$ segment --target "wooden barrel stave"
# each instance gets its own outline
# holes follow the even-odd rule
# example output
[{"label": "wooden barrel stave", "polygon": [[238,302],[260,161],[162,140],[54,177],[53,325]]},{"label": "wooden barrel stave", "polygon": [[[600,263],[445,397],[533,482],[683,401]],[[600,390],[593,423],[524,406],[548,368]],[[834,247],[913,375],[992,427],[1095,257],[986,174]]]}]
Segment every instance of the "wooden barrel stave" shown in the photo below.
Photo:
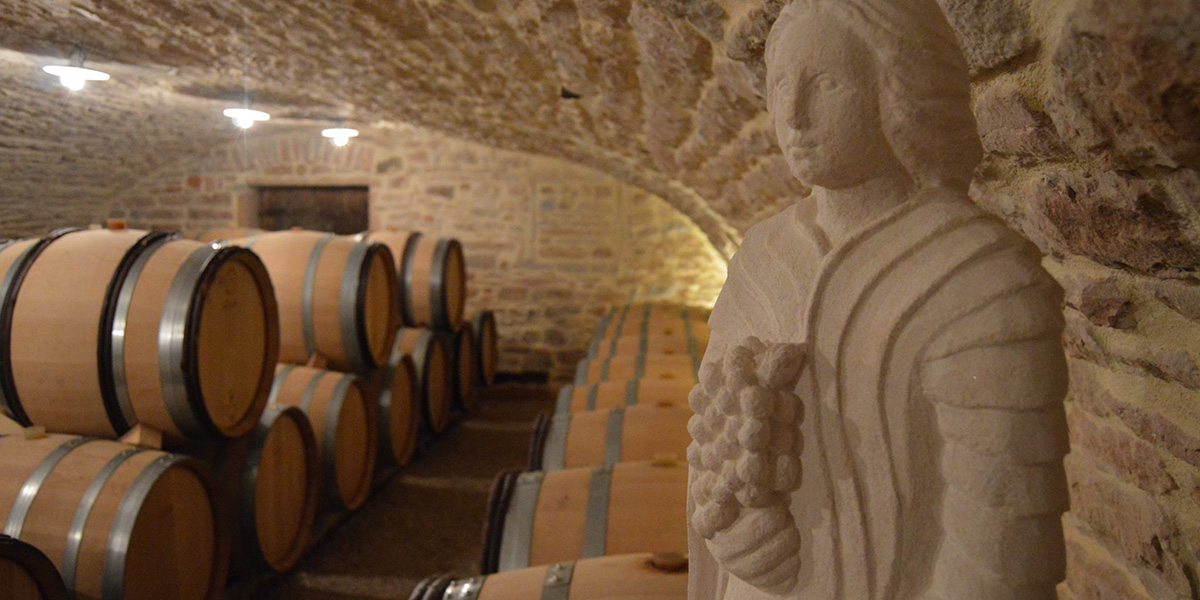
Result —
[{"label": "wooden barrel stave", "polygon": [[708,338],[708,311],[699,308],[673,304],[634,304],[616,308],[604,316],[599,323],[593,341],[610,341],[617,338],[650,334],[681,335],[692,334]]},{"label": "wooden barrel stave", "polygon": [[471,320],[471,325],[475,340],[478,369],[478,380],[482,386],[487,387],[494,385],[498,368],[499,356],[499,339],[496,322],[495,313],[489,310],[484,310],[476,313]]},{"label": "wooden barrel stave", "polygon": [[643,336],[621,337],[606,343],[590,346],[588,354],[588,358],[603,358],[609,356],[618,356],[648,354],[702,356],[707,347],[707,338],[679,335],[664,335],[654,334]]},{"label": "wooden barrel stave", "polygon": [[[20,273],[9,292],[13,299],[12,310],[2,319],[9,334],[9,366],[15,386],[8,401],[19,404],[27,419],[23,424],[45,424],[58,431],[115,438],[133,426],[116,406],[114,392],[104,379],[104,325],[111,312],[110,298],[120,280],[113,275],[129,267],[134,259],[158,236],[131,230],[71,231],[50,237],[27,257]],[[72,376],[60,376],[65,365]]]},{"label": "wooden barrel stave", "polygon": [[390,248],[395,258],[395,267],[402,293],[401,308],[402,321],[406,326],[433,328],[452,331],[458,329],[463,321],[466,296],[466,280],[465,261],[461,243],[451,238],[437,238],[417,232],[391,231],[377,231],[360,234],[360,238],[384,244]]},{"label": "wooden barrel stave", "polygon": [[135,262],[118,295],[112,336],[114,385],[118,401],[138,421],[176,438],[237,437],[251,431],[263,411],[278,354],[278,312],[268,274],[256,255],[242,248],[222,248],[172,237],[150,246]]},{"label": "wooden barrel stave", "polygon": [[277,312],[267,273],[255,255],[242,249],[222,249],[172,236],[127,230],[64,231],[41,240],[22,261],[9,262],[5,281],[10,281],[0,312],[0,337],[7,338],[8,361],[0,361],[0,383],[8,413],[23,424],[42,424],[55,431],[110,437],[119,436],[138,423],[161,431],[170,438],[234,437],[250,431],[263,408],[277,349]]},{"label": "wooden barrel stave", "polygon": [[[0,249],[0,303],[0,352],[11,347],[11,316],[16,297],[11,291],[24,276],[31,257],[40,251],[48,242],[50,238],[21,240],[6,242]],[[0,368],[0,409],[5,415],[23,425],[29,424],[29,419],[16,398],[16,389],[11,368]],[[6,356],[0,354],[0,360],[5,360]]]},{"label": "wooden barrel stave", "polygon": [[648,354],[644,355],[618,356],[584,359],[577,365],[574,385],[583,385],[613,381],[623,381],[637,379],[648,379],[696,382],[700,361],[699,357],[680,355]]},{"label": "wooden barrel stave", "polygon": [[232,525],[231,576],[235,578],[268,571],[282,571],[294,565],[306,551],[318,504],[320,467],[315,438],[307,417],[299,408],[275,404],[265,410],[254,430],[248,435],[235,440],[208,441],[187,445],[183,451],[211,466],[216,476],[220,518]]},{"label": "wooden barrel stave", "polygon": [[569,598],[573,600],[608,600],[626,598],[653,598],[657,600],[686,600],[688,580],[686,559],[681,556],[672,556],[662,559],[654,555],[642,553],[592,558],[533,567],[467,579],[433,578],[420,583],[408,600],[525,600],[533,598]]},{"label": "wooden barrel stave", "polygon": [[588,357],[653,353],[702,355],[707,345],[711,333],[706,323],[698,318],[694,309],[676,305],[631,305],[610,313],[601,322],[588,348]]},{"label": "wooden barrel stave", "polygon": [[46,553],[60,570],[67,588],[86,598],[144,600],[168,598],[204,600],[218,597],[222,591],[227,564],[228,541],[222,521],[216,515],[211,477],[201,463],[184,457],[90,438],[54,435],[33,441],[14,436],[0,437],[0,452],[7,460],[0,464],[0,510],[6,533],[33,544]]},{"label": "wooden barrel stave", "polygon": [[188,235],[189,238],[194,240],[208,243],[225,241],[246,238],[265,233],[265,230],[253,228],[226,227],[228,228],[216,228],[204,230]]},{"label": "wooden barrel stave", "polygon": [[250,248],[260,257],[270,275],[278,299],[280,328],[280,362],[306,364],[313,355],[325,356],[332,367],[363,374],[385,362],[399,318],[397,307],[398,284],[392,267],[390,251],[383,245],[357,241],[352,238],[317,232],[294,230],[265,233],[228,242]]},{"label": "wooden barrel stave", "polygon": [[544,422],[545,433],[530,443],[540,445],[530,451],[535,460],[529,467],[535,470],[553,471],[568,468],[615,464],[619,462],[652,460],[662,456],[670,456],[677,460],[684,460],[691,439],[686,425],[693,412],[685,407],[663,407],[647,404],[600,411],[559,414]]},{"label": "wooden barrel stave", "polygon": [[478,406],[478,391],[477,362],[475,343],[473,330],[468,326],[462,326],[457,333],[446,336],[447,345],[453,349],[453,379],[454,397],[458,408],[468,414],[474,412]]},{"label": "wooden barrel stave", "polygon": [[413,357],[399,348],[400,340],[398,336],[390,357],[386,365],[372,372],[364,384],[364,393],[368,399],[374,399],[378,407],[379,421],[379,462],[403,467],[410,462],[416,450],[421,419],[420,392],[420,381]]},{"label": "wooden barrel stave", "polygon": [[286,406],[275,406],[266,411],[249,439],[247,451],[240,473],[237,513],[241,535],[238,554],[261,568],[283,571],[297,563],[306,550],[316,513],[319,484],[319,459],[315,435],[309,421],[298,408]]},{"label": "wooden barrel stave", "polygon": [[617,408],[639,406],[688,407],[688,397],[694,385],[693,381],[677,379],[671,380],[641,379],[624,381],[610,381],[580,386],[564,386],[559,392],[555,410],[556,414],[609,410]]},{"label": "wooden barrel stave", "polygon": [[[488,531],[489,536],[501,535],[493,564],[483,564],[484,572],[507,571],[534,565],[633,552],[687,552],[686,507],[687,467],[679,463],[626,462],[610,467],[580,468],[551,472],[533,472],[520,475],[512,486],[503,525]],[[495,540],[485,540],[485,546],[495,544]]]},{"label": "wooden barrel stave", "polygon": [[413,357],[420,382],[420,391],[422,418],[426,427],[434,433],[441,433],[449,422],[451,415],[452,373],[449,352],[443,340],[432,331],[414,328],[401,328],[397,334],[397,348]]},{"label": "wooden barrel stave", "polygon": [[314,432],[320,458],[322,495],[335,509],[353,511],[360,507],[369,495],[378,445],[375,407],[364,398],[356,375],[293,365],[280,364],[271,390],[270,403],[298,407],[307,415]]}]

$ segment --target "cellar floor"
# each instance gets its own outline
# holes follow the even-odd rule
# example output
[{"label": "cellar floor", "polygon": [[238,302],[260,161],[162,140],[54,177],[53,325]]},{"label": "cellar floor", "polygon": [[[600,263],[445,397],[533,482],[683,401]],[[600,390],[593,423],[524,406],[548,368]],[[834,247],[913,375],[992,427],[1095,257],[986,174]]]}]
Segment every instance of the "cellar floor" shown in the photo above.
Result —
[{"label": "cellar floor", "polygon": [[477,575],[486,500],[493,476],[504,469],[525,467],[533,421],[539,412],[552,410],[555,390],[552,386],[507,384],[486,390],[479,413],[458,424],[374,494],[364,507],[338,525],[290,573],[269,583],[250,597],[273,600],[405,599],[419,581],[436,574]]}]

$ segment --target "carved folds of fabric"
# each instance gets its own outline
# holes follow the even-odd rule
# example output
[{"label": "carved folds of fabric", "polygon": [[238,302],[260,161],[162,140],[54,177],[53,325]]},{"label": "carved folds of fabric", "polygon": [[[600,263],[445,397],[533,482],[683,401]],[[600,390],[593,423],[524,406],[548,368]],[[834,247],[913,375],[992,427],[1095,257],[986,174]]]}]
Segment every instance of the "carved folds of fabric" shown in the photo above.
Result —
[{"label": "carved folds of fabric", "polygon": [[[821,261],[817,269],[776,262],[781,254],[770,245],[804,233],[793,210],[783,212],[750,233],[710,321],[714,334],[696,397],[690,525],[730,578],[727,591],[748,587],[791,598],[849,600],[1051,598],[1065,570],[1060,514],[1068,508],[1062,461],[1068,447],[1061,399],[1065,393],[1065,361],[1061,347],[1061,290],[1041,267],[1036,248],[975,207],[951,194],[933,194],[902,206],[841,245],[810,259]],[[792,448],[804,469],[802,482],[785,500],[776,480],[769,494],[757,495],[733,485],[790,462],[773,453],[765,463],[738,464],[751,448],[761,447],[750,410],[762,411],[755,397],[765,365],[799,379],[790,390],[765,389],[772,415],[785,397],[800,405]],[[796,334],[779,338],[781,315],[794,315]],[[725,424],[737,421],[747,434],[732,436]],[[807,290],[807,305],[795,304],[795,289]],[[771,356],[787,356],[792,368],[771,362]],[[749,334],[766,340],[731,345]]]}]

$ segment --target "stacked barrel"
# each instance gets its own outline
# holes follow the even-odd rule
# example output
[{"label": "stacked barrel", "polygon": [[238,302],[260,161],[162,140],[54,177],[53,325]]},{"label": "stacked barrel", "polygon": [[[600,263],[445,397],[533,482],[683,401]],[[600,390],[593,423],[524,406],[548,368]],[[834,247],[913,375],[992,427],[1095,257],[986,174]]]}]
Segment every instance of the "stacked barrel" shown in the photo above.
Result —
[{"label": "stacked barrel", "polygon": [[396,351],[412,355],[419,380],[428,384],[422,386],[422,421],[428,434],[441,434],[456,414],[467,414],[476,410],[481,386],[494,384],[497,359],[497,339],[494,315],[491,311],[483,311],[468,319],[465,314],[467,276],[462,244],[453,238],[437,238],[416,232],[396,231],[373,231],[358,237],[384,245],[391,250],[400,288],[399,315],[402,326],[397,334]]},{"label": "stacked barrel", "polygon": [[[236,440],[191,444],[185,451],[209,464],[218,474],[220,516],[233,530],[233,575],[289,569],[305,554],[320,526],[362,506],[372,490],[381,441],[379,422],[388,417],[368,394],[366,382],[387,364],[398,322],[398,285],[389,248],[344,236],[301,230],[274,232],[225,229],[196,236],[213,248],[237,248],[259,257],[274,291],[278,312],[278,350],[263,397],[266,408],[248,434]],[[405,418],[417,408],[411,395],[390,401]],[[407,430],[398,443],[404,445]]]},{"label": "stacked barrel", "polygon": [[[5,560],[22,568],[21,585],[45,597],[60,597],[63,588],[77,598],[177,598],[198,600],[218,597],[223,589],[230,545],[227,524],[220,512],[220,490],[205,463],[158,449],[163,444],[239,438],[253,431],[261,419],[279,350],[277,303],[266,268],[255,254],[243,248],[221,248],[167,234],[128,230],[115,223],[111,229],[61,230],[44,237],[0,244],[0,407],[5,415],[0,433],[0,520],[3,524]],[[44,554],[60,575],[53,577],[37,553]]]},{"label": "stacked barrel", "polygon": [[[405,465],[415,453],[422,414],[428,430],[441,431],[451,414],[451,394],[460,389],[473,402],[479,371],[473,326],[495,347],[495,330],[486,314],[472,322],[462,318],[462,255],[457,243],[425,245],[411,235],[399,257],[372,235],[340,236],[320,232],[236,230],[213,232],[190,239],[174,234],[130,230],[115,222],[105,229],[61,230],[41,238],[0,242],[0,493],[1,564],[20,593],[35,597],[126,598],[206,600],[221,595],[231,563],[238,574],[288,569],[306,553],[317,526],[363,505],[380,475],[375,464]],[[436,328],[423,332],[401,324],[402,316]],[[462,354],[470,377],[456,374],[453,360]]]},{"label": "stacked barrel", "polygon": [[[404,466],[414,457],[420,439],[428,440],[444,431],[454,416],[475,408],[480,386],[494,380],[497,346],[495,323],[491,311],[483,311],[470,321],[464,318],[466,275],[462,245],[456,240],[400,231],[378,231],[349,236],[298,230],[275,232],[239,228],[210,230],[197,234],[198,239],[248,247],[261,255],[279,289],[281,322],[281,365],[273,401],[289,403],[303,409],[309,390],[296,381],[307,382],[317,390],[331,385],[333,375],[318,373],[318,367],[352,375],[343,386],[330,388],[331,393],[348,390],[346,399],[316,397],[336,405],[342,413],[364,401],[372,405],[369,414],[378,448],[377,462],[381,468]],[[352,486],[343,480],[341,496],[328,498],[338,507],[352,510],[362,496],[351,493]],[[369,470],[373,460],[357,460],[352,468]],[[323,426],[314,423],[319,443]]]},{"label": "stacked barrel", "polygon": [[554,415],[539,416],[530,450],[530,470],[503,472],[493,484],[488,503],[481,566],[484,577],[462,580],[427,580],[412,598],[472,598],[484,588],[492,598],[523,598],[558,590],[555,594],[576,596],[571,590],[603,590],[606,597],[620,597],[614,590],[627,589],[629,597],[685,598],[687,540],[685,523],[687,422],[691,415],[687,402],[709,335],[704,311],[676,305],[648,304],[620,307],[604,317],[577,374],[576,383],[561,390]]}]

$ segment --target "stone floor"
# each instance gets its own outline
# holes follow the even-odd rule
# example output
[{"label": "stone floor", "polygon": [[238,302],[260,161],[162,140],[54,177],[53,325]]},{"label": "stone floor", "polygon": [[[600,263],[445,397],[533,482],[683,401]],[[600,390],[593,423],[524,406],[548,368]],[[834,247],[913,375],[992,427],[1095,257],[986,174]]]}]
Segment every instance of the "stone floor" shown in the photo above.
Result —
[{"label": "stone floor", "polygon": [[552,410],[554,389],[544,385],[503,385],[488,391],[479,413],[454,427],[403,471],[380,488],[360,511],[343,521],[321,541],[295,569],[252,596],[266,600],[407,599],[417,582],[436,574],[477,575],[486,498],[494,475],[507,468],[524,467],[533,420],[539,412]]}]

